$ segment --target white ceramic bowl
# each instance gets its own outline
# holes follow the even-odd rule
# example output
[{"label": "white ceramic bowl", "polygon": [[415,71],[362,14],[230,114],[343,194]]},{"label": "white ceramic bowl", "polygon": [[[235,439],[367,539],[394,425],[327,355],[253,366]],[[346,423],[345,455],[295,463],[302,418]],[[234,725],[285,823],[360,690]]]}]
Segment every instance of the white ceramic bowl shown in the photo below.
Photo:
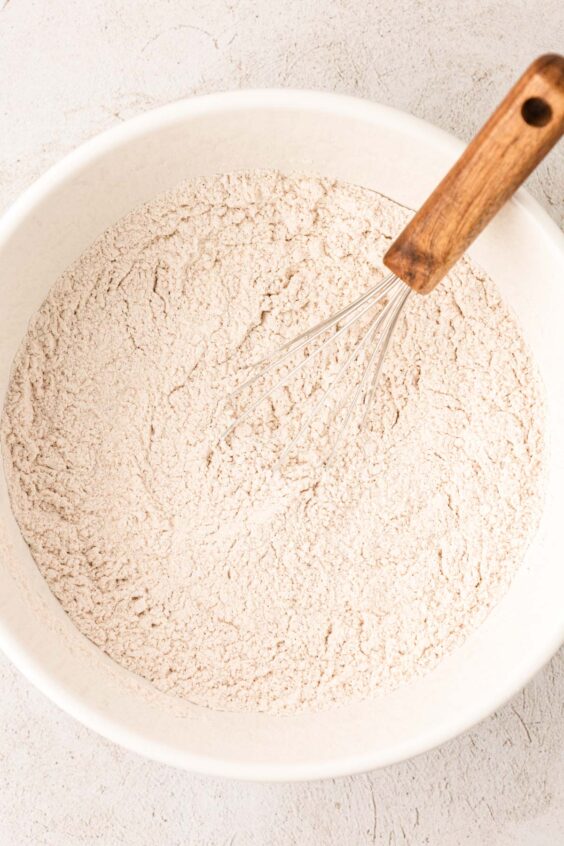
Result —
[{"label": "white ceramic bowl", "polygon": [[[562,321],[564,317],[564,237],[538,205],[523,191],[500,214],[470,251],[494,279],[519,319],[539,365],[547,389],[551,443],[550,477],[542,526],[510,591],[478,630],[429,675],[382,698],[320,714],[284,717],[214,712],[167,697],[112,662],[78,632],[49,591],[21,537],[10,510],[4,476],[0,472],[0,645],[25,675],[63,709],[103,735],[135,751],[190,770],[248,779],[287,780],[327,777],[367,770],[423,752],[473,725],[517,691],[548,660],[564,638],[563,498],[564,494],[564,369],[562,365]],[[377,190],[416,209],[463,148],[459,142],[417,119],[376,104],[329,94],[287,91],[261,91],[221,94],[182,101],[135,118],[86,143],[53,168],[22,196],[0,222],[0,399],[7,386],[11,362],[33,312],[39,307],[53,281],[102,231],[128,211],[188,177],[252,168],[299,170],[339,178]]]}]

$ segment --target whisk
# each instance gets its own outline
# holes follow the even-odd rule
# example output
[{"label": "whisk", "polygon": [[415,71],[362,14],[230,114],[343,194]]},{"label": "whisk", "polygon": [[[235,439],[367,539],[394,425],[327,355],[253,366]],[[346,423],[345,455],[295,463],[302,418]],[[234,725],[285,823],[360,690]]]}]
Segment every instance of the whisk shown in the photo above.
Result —
[{"label": "whisk", "polygon": [[564,134],[564,57],[548,53],[536,59],[523,74],[461,156],[385,254],[383,262],[391,273],[344,309],[302,333],[254,365],[254,372],[230,396],[240,393],[278,368],[303,349],[306,354],[298,363],[292,366],[236,418],[223,434],[224,439],[263,402],[295,376],[363,318],[367,321],[358,341],[339,366],[326,389],[313,401],[298,430],[281,454],[281,460],[289,454],[355,360],[363,353],[368,360],[358,382],[347,392],[343,407],[344,415],[331,450],[332,455],[351,421],[359,400],[363,403],[361,426],[372,406],[383,361],[398,319],[411,291],[423,294],[431,292],[497,212]]}]

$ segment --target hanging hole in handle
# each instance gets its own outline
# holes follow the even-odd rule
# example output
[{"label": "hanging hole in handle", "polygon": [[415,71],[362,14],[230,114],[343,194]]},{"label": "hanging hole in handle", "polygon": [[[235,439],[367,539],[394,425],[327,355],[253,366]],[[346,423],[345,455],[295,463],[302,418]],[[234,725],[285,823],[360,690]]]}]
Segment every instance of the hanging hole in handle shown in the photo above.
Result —
[{"label": "hanging hole in handle", "polygon": [[524,120],[528,125],[535,127],[544,127],[549,123],[552,117],[552,109],[549,103],[541,97],[531,97],[524,102],[521,109],[521,113]]}]

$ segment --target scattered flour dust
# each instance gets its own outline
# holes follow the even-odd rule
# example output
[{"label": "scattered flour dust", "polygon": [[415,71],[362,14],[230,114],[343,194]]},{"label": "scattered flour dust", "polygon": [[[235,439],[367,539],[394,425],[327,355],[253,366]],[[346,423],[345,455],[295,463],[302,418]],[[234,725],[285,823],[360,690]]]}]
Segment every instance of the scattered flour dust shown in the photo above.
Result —
[{"label": "scattered flour dust", "polygon": [[[325,708],[394,687],[429,669],[473,630],[507,589],[540,519],[544,462],[542,393],[531,356],[492,282],[464,259],[432,295],[409,297],[384,364],[377,397],[362,431],[355,420],[326,469],[322,466],[336,429],[329,406],[282,464],[275,461],[311,405],[327,385],[362,326],[288,383],[223,441],[217,439],[236,411],[221,401],[243,377],[248,363],[350,302],[382,277],[381,257],[410,214],[404,208],[368,190],[321,178],[261,172],[207,178],[184,184],[114,224],[56,283],[32,323],[15,361],[2,421],[3,454],[15,516],[40,570],[79,630],[119,663],[151,681],[159,689],[213,708],[275,712]],[[239,410],[252,401],[264,384],[241,395]],[[360,362],[351,368],[347,390],[361,372]]]}]

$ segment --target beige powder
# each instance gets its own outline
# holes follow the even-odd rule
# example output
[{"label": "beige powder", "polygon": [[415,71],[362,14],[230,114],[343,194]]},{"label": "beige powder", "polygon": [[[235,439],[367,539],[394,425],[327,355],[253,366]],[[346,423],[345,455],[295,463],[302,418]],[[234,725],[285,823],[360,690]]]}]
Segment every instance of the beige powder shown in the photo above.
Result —
[{"label": "beige powder", "polygon": [[[15,362],[2,423],[2,445],[14,512],[42,574],[79,629],[121,664],[153,682],[160,689],[215,708],[277,711],[320,708],[383,691],[426,671],[465,638],[506,590],[539,521],[543,462],[542,411],[537,378],[529,353],[493,284],[464,259],[430,297],[410,296],[384,365],[376,401],[363,431],[354,423],[327,468],[321,465],[331,444],[330,408],[309,430],[284,465],[274,463],[362,327],[282,389],[224,442],[216,441],[233,411],[221,401],[242,376],[242,366],[353,300],[382,276],[381,255],[409,215],[401,206],[364,189],[319,179],[260,173],[212,178],[184,185],[115,224],[55,285],[31,326]],[[257,395],[263,384],[241,396],[241,409]],[[349,374],[348,388],[361,372],[361,361]]]}]

